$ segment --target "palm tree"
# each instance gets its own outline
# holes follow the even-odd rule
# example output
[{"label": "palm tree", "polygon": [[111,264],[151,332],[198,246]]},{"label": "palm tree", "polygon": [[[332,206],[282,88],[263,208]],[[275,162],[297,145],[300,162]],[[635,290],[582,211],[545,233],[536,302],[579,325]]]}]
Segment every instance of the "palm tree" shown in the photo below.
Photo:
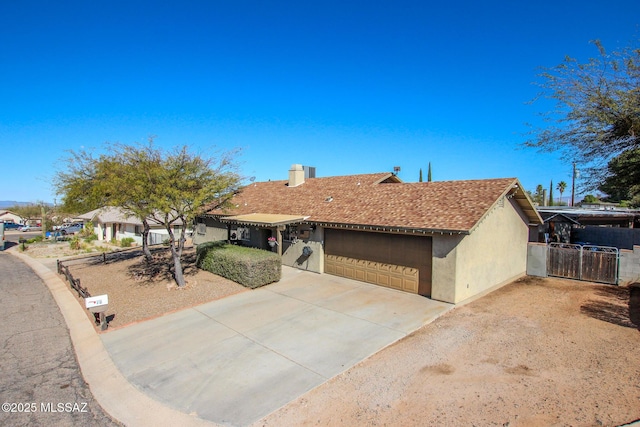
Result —
[{"label": "palm tree", "polygon": [[562,200],[562,195],[563,193],[566,189],[568,185],[565,181],[560,181],[557,185],[557,187],[556,187],[560,194],[560,203]]}]

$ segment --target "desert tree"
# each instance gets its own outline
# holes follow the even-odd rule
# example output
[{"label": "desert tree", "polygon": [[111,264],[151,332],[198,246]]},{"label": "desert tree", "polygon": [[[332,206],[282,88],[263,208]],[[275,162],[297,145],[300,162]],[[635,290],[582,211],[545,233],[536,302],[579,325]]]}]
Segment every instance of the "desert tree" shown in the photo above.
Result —
[{"label": "desert tree", "polygon": [[36,219],[41,219],[42,233],[44,237],[48,226],[47,221],[49,220],[46,215],[50,215],[51,211],[50,207],[45,203],[41,201],[36,201],[38,202],[9,207],[7,210],[21,217],[25,224]]},{"label": "desert tree", "polygon": [[566,158],[584,165],[583,171],[586,187],[595,188],[603,179],[603,166],[610,159],[626,150],[640,147],[640,49],[631,46],[609,53],[598,40],[592,42],[599,54],[583,63],[568,55],[560,65],[542,70],[539,83],[541,92],[534,102],[543,99],[550,99],[555,105],[551,110],[542,113],[543,125],[531,131],[525,146],[536,148],[544,152],[560,152]]},{"label": "desert tree", "polygon": [[633,206],[640,206],[640,147],[632,150],[628,150],[610,160],[607,166],[608,175],[598,189],[608,195],[606,200],[614,202],[624,202]]},{"label": "desert tree", "polygon": [[78,151],[69,150],[67,157],[61,160],[62,169],[56,172],[53,182],[56,193],[61,196],[62,209],[66,212],[81,213],[96,209],[105,205],[109,196],[104,186],[109,183],[105,175],[108,169],[100,168],[101,164],[91,151],[83,149]]},{"label": "desert tree", "polygon": [[[73,153],[67,161],[67,170],[57,173],[55,185],[65,204],[94,209],[104,206],[113,206],[121,209],[126,213],[139,219],[143,225],[143,250],[146,258],[150,259],[151,255],[147,245],[151,222],[158,224],[167,229],[174,267],[174,277],[178,286],[185,286],[181,259],[184,246],[186,229],[204,206],[223,206],[238,188],[241,179],[232,160],[236,151],[222,153],[216,158],[209,158],[190,153],[187,146],[168,152],[156,147],[151,137],[147,144],[114,144],[108,147],[102,155],[95,156],[85,151]],[[179,223],[181,228],[180,238],[176,239],[173,230]]]},{"label": "desert tree", "polygon": [[[219,154],[214,158],[192,154],[186,146],[169,153],[160,153],[162,160],[161,166],[158,170],[157,180],[152,193],[151,204],[154,209],[152,217],[155,222],[164,226],[169,236],[169,243],[174,264],[174,277],[178,286],[184,286],[185,282],[181,262],[182,253],[184,246],[187,226],[192,223],[197,215],[203,212],[205,208],[216,208],[228,205],[230,199],[237,191],[241,182],[241,178],[237,171],[237,166],[232,159],[236,157],[236,151]],[[177,238],[174,233],[174,227],[180,223],[180,234]]]}]

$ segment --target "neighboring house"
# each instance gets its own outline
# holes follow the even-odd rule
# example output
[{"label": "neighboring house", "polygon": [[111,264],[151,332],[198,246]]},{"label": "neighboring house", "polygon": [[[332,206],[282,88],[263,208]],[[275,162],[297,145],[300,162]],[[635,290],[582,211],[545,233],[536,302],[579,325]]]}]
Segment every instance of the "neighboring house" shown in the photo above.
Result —
[{"label": "neighboring house", "polygon": [[318,178],[300,165],[293,165],[289,173],[289,180],[252,183],[235,195],[232,201],[235,208],[226,210],[211,210],[197,219],[194,237],[194,244],[215,240],[233,240],[248,246],[269,249],[269,237],[277,242],[273,250],[281,254],[285,265],[316,272],[338,275],[418,294],[446,302],[457,303],[504,284],[526,273],[527,245],[530,228],[536,229],[542,221],[518,180],[514,178],[464,181],[404,183],[392,173],[384,173]]},{"label": "neighboring house", "polygon": [[[93,223],[95,233],[99,240],[120,240],[127,237],[133,238],[136,243],[142,245],[142,239],[143,225],[141,220],[134,216],[129,215],[120,208],[112,207],[105,207],[97,209],[76,217],[76,219]],[[158,244],[169,238],[167,230],[162,226],[149,219],[150,231],[149,244]],[[173,229],[174,233],[179,232],[182,222],[177,220]]]},{"label": "neighboring house", "polygon": [[16,214],[12,212],[4,210],[0,210],[0,222],[12,222],[18,224],[23,224],[24,222],[23,218]]},{"label": "neighboring house", "polygon": [[571,241],[571,231],[574,226],[580,226],[580,223],[576,220],[564,214],[558,213],[549,216],[540,214],[543,219],[543,224],[538,227],[538,233],[537,240],[533,239],[530,240],[545,243],[553,242],[570,243]]},{"label": "neighboring house", "polygon": [[531,236],[530,241],[545,242],[545,238],[549,236],[549,241],[557,241],[565,243],[578,243],[602,246],[608,246],[632,250],[634,246],[640,245],[640,211],[610,206],[593,206],[571,207],[558,206],[548,207],[538,207],[537,209],[544,222],[535,236]]}]

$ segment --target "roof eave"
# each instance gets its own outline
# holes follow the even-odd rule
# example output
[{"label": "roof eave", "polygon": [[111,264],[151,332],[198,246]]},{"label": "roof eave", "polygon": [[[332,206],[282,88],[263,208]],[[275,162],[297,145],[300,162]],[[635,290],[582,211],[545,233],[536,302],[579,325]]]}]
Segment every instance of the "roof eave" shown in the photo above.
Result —
[{"label": "roof eave", "polygon": [[473,232],[495,208],[502,200],[507,199],[514,198],[516,202],[528,219],[528,226],[531,226],[543,224],[543,221],[523,187],[517,178],[514,178],[502,193],[485,212],[469,231]]},{"label": "roof eave", "polygon": [[359,224],[341,223],[322,221],[312,221],[305,221],[327,228],[337,228],[357,230],[379,232],[428,235],[438,234],[441,235],[466,235],[470,234],[470,230],[448,229],[425,228],[413,227],[389,226],[366,224]]}]

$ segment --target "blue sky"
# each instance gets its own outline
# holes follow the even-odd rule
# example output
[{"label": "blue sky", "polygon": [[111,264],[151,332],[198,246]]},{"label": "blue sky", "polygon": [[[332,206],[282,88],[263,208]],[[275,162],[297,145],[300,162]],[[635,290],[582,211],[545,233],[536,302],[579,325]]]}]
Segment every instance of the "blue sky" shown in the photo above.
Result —
[{"label": "blue sky", "polygon": [[539,91],[533,84],[540,67],[558,65],[566,54],[584,60],[598,53],[588,41],[599,38],[610,51],[630,44],[640,37],[640,4],[637,0],[583,1],[324,1],[320,2],[250,1],[0,1],[0,141],[3,151],[3,181],[0,200],[53,202],[56,197],[50,183],[67,150],[102,148],[106,142],[135,143],[155,134],[157,145],[168,148],[187,145],[204,154],[241,148],[237,158],[242,174],[257,180],[286,179],[291,163],[316,166],[318,176],[382,172],[401,166],[400,179],[417,182],[421,167],[425,176],[430,161],[434,180],[518,177],[527,190],[571,180],[570,160],[520,147],[527,131],[525,123],[536,123],[545,103],[527,104]]}]

